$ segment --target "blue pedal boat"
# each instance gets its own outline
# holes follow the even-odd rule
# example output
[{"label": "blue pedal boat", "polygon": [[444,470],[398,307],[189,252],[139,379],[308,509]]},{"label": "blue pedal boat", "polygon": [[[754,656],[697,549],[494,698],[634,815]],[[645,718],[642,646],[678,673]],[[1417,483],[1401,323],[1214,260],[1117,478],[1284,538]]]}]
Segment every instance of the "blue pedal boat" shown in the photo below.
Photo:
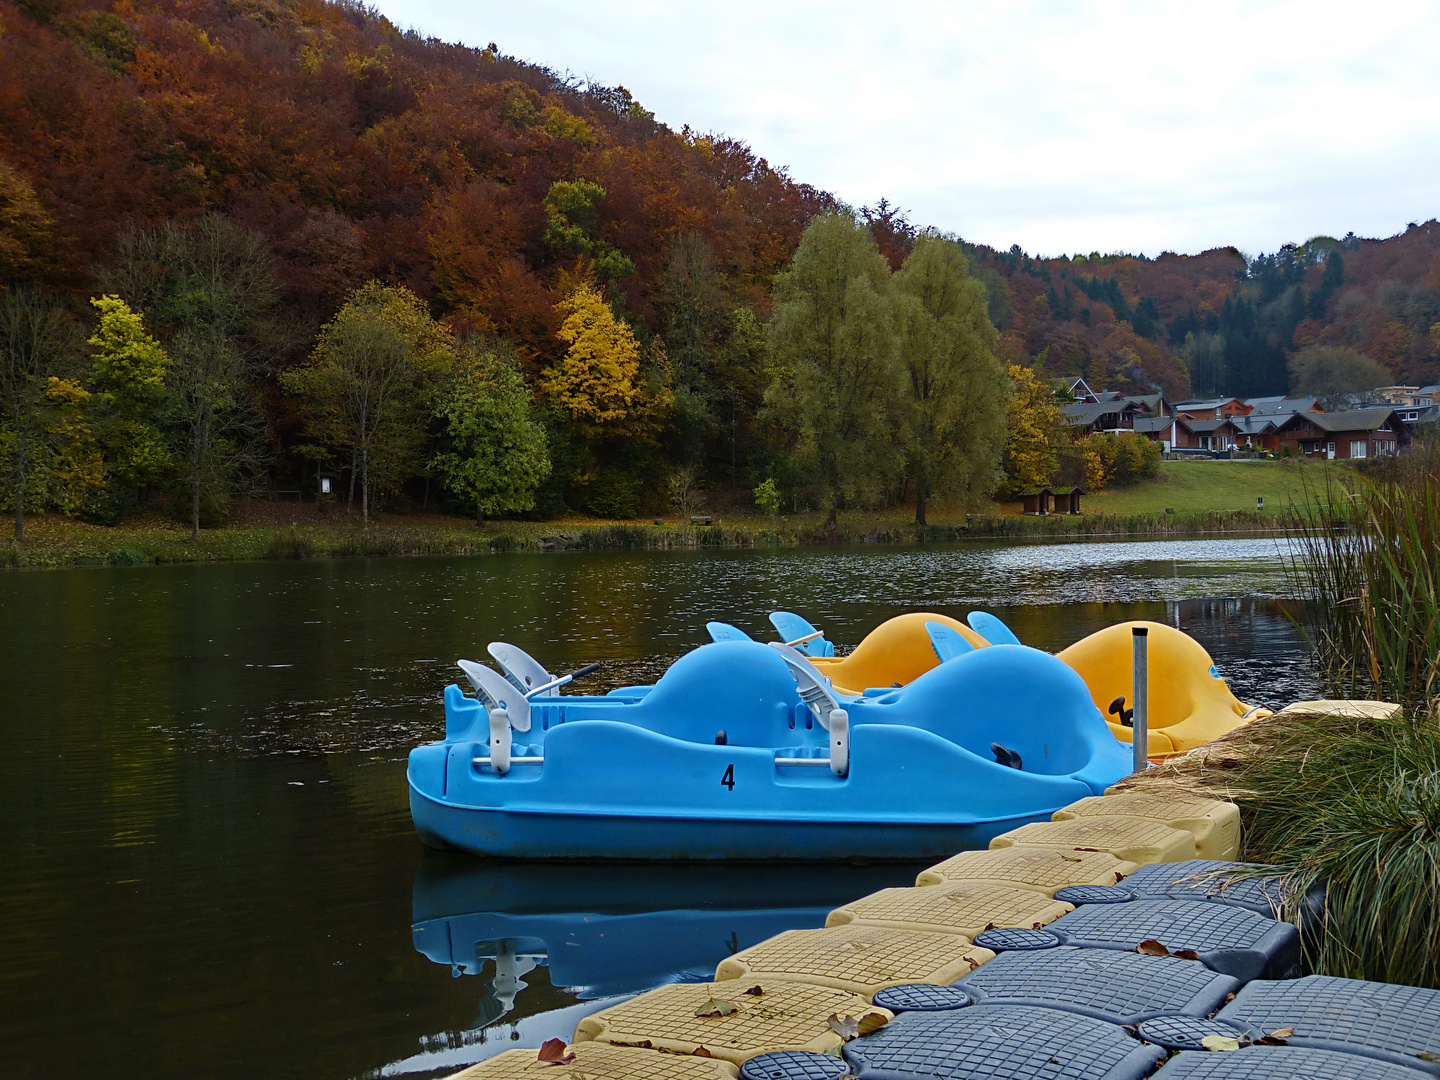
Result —
[{"label": "blue pedal boat", "polygon": [[1130,772],[1131,754],[1112,736],[1083,681],[1070,667],[1045,652],[1014,644],[959,652],[903,687],[873,688],[858,696],[837,694],[806,656],[783,644],[728,639],[701,646],[677,660],[653,687],[623,688],[602,696],[558,696],[560,683],[522,651],[498,642],[489,649],[506,674],[476,662],[459,662],[478,697],[470,698],[453,683],[444,690],[446,738],[410,752],[408,774],[412,818],[426,845],[510,858],[729,859],[903,859],[939,857],[987,844],[992,836],[1102,790]]}]

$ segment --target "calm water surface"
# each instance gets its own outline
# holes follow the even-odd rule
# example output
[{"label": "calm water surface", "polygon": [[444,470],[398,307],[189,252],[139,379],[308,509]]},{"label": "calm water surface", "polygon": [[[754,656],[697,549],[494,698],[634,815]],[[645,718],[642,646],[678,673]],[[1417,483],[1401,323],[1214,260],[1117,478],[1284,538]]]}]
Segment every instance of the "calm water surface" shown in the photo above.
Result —
[{"label": "calm water surface", "polygon": [[727,954],[792,926],[820,925],[830,907],[876,888],[913,881],[915,867],[512,866],[423,852],[410,827],[404,784],[404,752],[443,731],[439,694],[459,657],[482,658],[486,642],[500,637],[524,647],[554,671],[602,660],[589,690],[652,680],[675,657],[704,640],[703,622],[717,617],[768,638],[767,611],[791,607],[848,646],[885,617],[919,608],[962,617],[977,605],[1003,616],[1027,643],[1053,650],[1115,621],[1142,617],[1176,624],[1206,645],[1242,700],[1271,703],[1316,695],[1315,679],[1286,614],[1283,540],[1251,539],[1135,543],[540,555],[68,570],[0,575],[0,1076],[285,1077],[439,1076],[509,1046],[569,1033],[576,1019],[605,1000],[674,978],[700,978]]}]

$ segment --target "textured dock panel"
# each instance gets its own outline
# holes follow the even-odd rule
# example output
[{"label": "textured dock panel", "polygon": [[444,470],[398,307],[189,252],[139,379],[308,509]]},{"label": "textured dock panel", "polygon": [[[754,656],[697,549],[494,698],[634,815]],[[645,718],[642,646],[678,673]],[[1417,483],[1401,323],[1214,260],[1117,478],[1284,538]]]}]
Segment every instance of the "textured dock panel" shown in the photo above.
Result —
[{"label": "textured dock panel", "polygon": [[1140,864],[1159,862],[1175,862],[1196,857],[1195,839],[1191,833],[1142,818],[1128,817],[1095,817],[1061,821],[1032,823],[998,836],[991,841],[990,848],[997,849],[1019,846],[1053,849],[1108,852],[1119,859]]},{"label": "textured dock panel", "polygon": [[850,1073],[849,1065],[836,1056],[805,1051],[781,1051],[756,1056],[748,1060],[741,1069],[740,1076],[745,1080],[841,1080]]},{"label": "textured dock panel", "polygon": [[1380,720],[1393,719],[1403,711],[1399,704],[1370,700],[1338,699],[1324,699],[1294,703],[1280,710],[1277,716],[1298,717],[1338,716]]},{"label": "textured dock panel", "polygon": [[1170,1050],[1204,1050],[1206,1038],[1217,1037],[1233,1039],[1238,1043],[1251,1041],[1251,1031],[1244,1026],[1220,1019],[1185,1015],[1164,1015],[1147,1020],[1138,1025],[1137,1034],[1142,1040],[1156,1044]]},{"label": "textured dock panel", "polygon": [[1197,856],[1201,858],[1226,860],[1238,857],[1240,841],[1240,823],[1239,806],[1230,802],[1192,797],[1134,793],[1118,794],[1084,798],[1054,813],[1052,820],[1059,821],[1098,817],[1135,817],[1155,821],[1173,828],[1189,832],[1194,836]]},{"label": "textured dock panel", "polygon": [[1051,895],[1060,887],[1085,884],[1113,884],[1137,868],[1136,864],[1120,860],[1106,852],[1080,851],[1061,852],[1044,848],[1009,847],[1000,849],[962,852],[922,872],[917,876],[916,885],[920,887],[959,881],[982,881],[1029,889]]},{"label": "textured dock panel", "polygon": [[1121,1024],[1135,1024],[1159,1014],[1184,1014],[1201,1018],[1224,1006],[1227,996],[1239,990],[1240,982],[1192,960],[1146,956],[1131,952],[1064,947],[1036,952],[1023,951],[1002,953],[956,985],[979,1002],[1032,1005],[1066,1010]]},{"label": "textured dock panel", "polygon": [[[592,1041],[664,1050],[674,1054],[692,1054],[701,1046],[714,1056],[738,1065],[757,1054],[789,1049],[823,1052],[839,1046],[843,1040],[826,1022],[831,1015],[860,1017],[869,1012],[891,1017],[889,1011],[870,1006],[863,998],[831,987],[775,980],[759,980],[743,983],[670,984],[583,1018],[576,1028],[576,1043]],[[722,1016],[696,1016],[718,1000],[733,1005],[736,1011]],[[760,995],[745,993],[758,985]]]},{"label": "textured dock panel", "polygon": [[980,1005],[950,1012],[907,1014],[901,1022],[848,1044],[843,1053],[861,1080],[899,1080],[912,1077],[1001,1078],[1008,1080],[1139,1080],[1152,1070],[1165,1052],[1132,1039],[1120,1026],[1072,1013],[1020,1006]]},{"label": "textured dock panel", "polygon": [[732,1080],[739,1073],[734,1065],[721,1060],[663,1054],[653,1050],[623,1048],[602,1043],[587,1042],[575,1044],[567,1049],[576,1056],[569,1065],[539,1065],[535,1048],[510,1050],[452,1076],[447,1080],[532,1080],[537,1074],[556,1080]]},{"label": "textured dock panel", "polygon": [[942,1011],[965,1007],[975,1003],[970,995],[958,986],[943,986],[925,983],[913,984],[902,984],[885,988],[875,993],[873,1002],[898,1014],[910,1011]]},{"label": "textured dock panel", "polygon": [[1142,867],[1124,878],[1121,887],[1131,890],[1139,898],[1166,898],[1216,903],[1245,908],[1270,917],[1278,917],[1284,913],[1289,892],[1280,878],[1231,878],[1227,872],[1249,865],[1217,860],[1196,859],[1170,864],[1155,864]]},{"label": "textured dock panel", "polygon": [[1440,991],[1327,976],[1310,976],[1281,982],[1258,982],[1246,987],[1218,1016],[1267,1033],[1281,1027],[1294,1027],[1289,1043],[1375,1057],[1440,1075],[1440,1063],[1419,1060],[1418,1053],[1440,1057]]},{"label": "textured dock panel", "polygon": [[1250,1047],[1228,1052],[1180,1052],[1153,1075],[1156,1080],[1334,1080],[1426,1080],[1427,1074],[1400,1065],[1362,1059],[1346,1054],[1312,1048],[1286,1047]]},{"label": "textured dock panel", "polygon": [[1262,977],[1283,978],[1293,970],[1300,957],[1299,931],[1291,924],[1281,923],[1245,909],[1216,904],[1157,899],[1117,904],[1085,905],[1046,928],[1061,938],[1064,944],[1133,951],[1145,940],[1155,940],[1172,952],[1194,950],[1208,967],[1243,981]]},{"label": "textured dock panel", "polygon": [[983,882],[960,882],[926,887],[884,889],[830,912],[826,926],[836,926],[856,923],[959,933],[971,938],[986,929],[997,927],[1040,927],[1073,910],[1073,905],[1053,900],[1039,892]]},{"label": "textured dock panel", "polygon": [[722,961],[716,971],[716,983],[742,979],[771,978],[818,984],[868,995],[885,986],[914,982],[952,983],[994,956],[992,952],[976,946],[959,934],[849,925],[824,929],[787,931]]}]

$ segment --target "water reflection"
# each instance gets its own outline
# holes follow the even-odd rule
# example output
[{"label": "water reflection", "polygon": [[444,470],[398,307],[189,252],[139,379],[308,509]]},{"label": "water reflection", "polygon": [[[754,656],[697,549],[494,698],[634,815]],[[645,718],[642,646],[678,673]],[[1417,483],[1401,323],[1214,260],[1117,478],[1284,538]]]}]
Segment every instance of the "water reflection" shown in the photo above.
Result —
[{"label": "water reflection", "polygon": [[924,864],[733,864],[521,863],[489,861],[427,851],[414,879],[412,932],[416,950],[457,976],[488,976],[475,1028],[485,1027],[514,1010],[526,976],[538,967],[546,968],[550,987],[566,989],[580,1000],[631,993],[672,981],[705,981],[719,961],[787,929],[823,926],[827,912],[855,897],[890,885],[909,885]]}]

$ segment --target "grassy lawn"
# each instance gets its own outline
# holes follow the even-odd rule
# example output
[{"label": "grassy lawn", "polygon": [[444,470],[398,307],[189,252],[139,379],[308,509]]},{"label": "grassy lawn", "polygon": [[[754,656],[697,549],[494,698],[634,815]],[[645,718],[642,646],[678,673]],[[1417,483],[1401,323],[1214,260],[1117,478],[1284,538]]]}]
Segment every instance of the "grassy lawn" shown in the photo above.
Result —
[{"label": "grassy lawn", "polygon": [[1159,479],[1129,487],[1104,491],[1081,500],[1085,512],[1130,515],[1163,513],[1171,507],[1178,515],[1216,511],[1255,510],[1257,497],[1263,496],[1267,513],[1279,514],[1291,506],[1311,505],[1316,491],[1323,489],[1327,472],[1343,477],[1351,474],[1345,467],[1315,462],[1198,460],[1161,462]]}]

